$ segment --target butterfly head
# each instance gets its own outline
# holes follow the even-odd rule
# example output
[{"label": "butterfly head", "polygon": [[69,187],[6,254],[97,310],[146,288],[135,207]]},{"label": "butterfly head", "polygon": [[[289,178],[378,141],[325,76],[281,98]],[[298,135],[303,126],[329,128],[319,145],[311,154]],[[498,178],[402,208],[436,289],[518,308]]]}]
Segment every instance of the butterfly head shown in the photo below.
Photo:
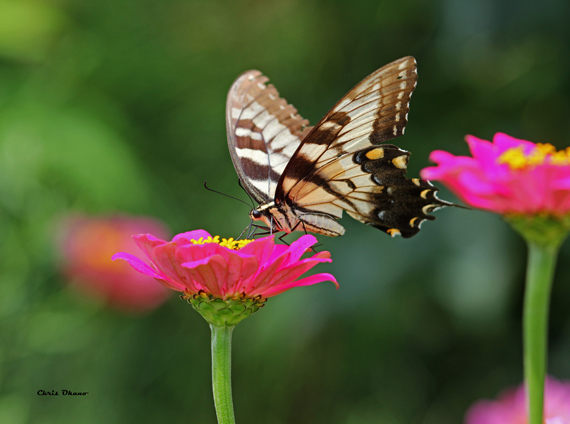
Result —
[{"label": "butterfly head", "polygon": [[264,204],[266,205],[261,205],[257,208],[250,211],[249,215],[252,220],[257,221],[261,221],[269,228],[276,231],[276,224],[274,219],[272,219],[272,215],[270,211],[273,204]]},{"label": "butterfly head", "polygon": [[257,209],[254,209],[250,211],[249,215],[252,220],[262,220],[263,218],[263,213]]},{"label": "butterfly head", "polygon": [[275,204],[275,202],[270,202],[259,206],[255,209],[251,210],[249,214],[250,218],[255,221],[261,221],[269,228],[271,232],[275,232],[284,231],[288,233],[293,231],[290,224],[290,218],[287,216],[287,212]]}]

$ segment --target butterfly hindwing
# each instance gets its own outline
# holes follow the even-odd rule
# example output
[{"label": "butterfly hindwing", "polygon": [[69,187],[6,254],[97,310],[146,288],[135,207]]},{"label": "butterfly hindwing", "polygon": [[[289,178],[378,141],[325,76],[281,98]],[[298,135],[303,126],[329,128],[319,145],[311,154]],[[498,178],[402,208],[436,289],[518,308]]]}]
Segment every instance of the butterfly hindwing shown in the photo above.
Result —
[{"label": "butterfly hindwing", "polygon": [[410,153],[390,144],[371,147],[359,151],[353,155],[353,162],[359,166],[363,174],[367,175],[373,184],[368,186],[363,190],[357,190],[347,195],[348,199],[361,196],[363,208],[356,202],[356,212],[351,208],[347,208],[347,213],[357,220],[377,228],[393,236],[398,235],[408,238],[414,235],[418,232],[423,221],[436,219],[428,213],[447,204],[436,197],[437,189],[430,182],[416,178],[409,178],[405,177],[408,160]]},{"label": "butterfly hindwing", "polygon": [[310,130],[309,122],[297,114],[297,110],[280,97],[274,86],[266,84],[269,79],[258,71],[252,70],[241,74],[233,84],[228,94],[226,109],[226,119],[229,149],[236,172],[250,194],[261,204],[273,200],[278,181],[289,160]]}]

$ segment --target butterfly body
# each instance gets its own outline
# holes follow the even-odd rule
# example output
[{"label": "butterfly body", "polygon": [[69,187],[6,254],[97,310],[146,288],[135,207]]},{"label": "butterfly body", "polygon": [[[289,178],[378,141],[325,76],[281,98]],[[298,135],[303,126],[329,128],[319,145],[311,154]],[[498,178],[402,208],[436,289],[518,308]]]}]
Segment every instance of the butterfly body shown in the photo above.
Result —
[{"label": "butterfly body", "polygon": [[282,231],[286,233],[297,231],[312,232],[330,236],[338,236],[344,234],[344,228],[333,218],[329,214],[307,210],[284,203],[271,202],[261,205],[250,212],[250,217],[255,220],[260,220],[269,228],[274,232]]},{"label": "butterfly body", "polygon": [[410,153],[386,142],[403,134],[409,109],[409,100],[417,82],[416,62],[412,57],[405,57],[389,64],[372,73],[355,87],[334,106],[316,126],[310,127],[309,122],[298,115],[296,109],[279,96],[277,91],[259,71],[248,71],[237,78],[229,92],[226,111],[228,143],[234,166],[247,191],[260,205],[249,214],[252,219],[263,221],[273,231],[302,231],[334,236],[343,235],[344,229],[337,221],[345,211],[355,219],[380,229],[393,236],[399,234],[408,238],[418,233],[421,221],[435,218],[427,213],[437,208],[450,204],[435,197],[437,189],[427,181],[404,177]]}]

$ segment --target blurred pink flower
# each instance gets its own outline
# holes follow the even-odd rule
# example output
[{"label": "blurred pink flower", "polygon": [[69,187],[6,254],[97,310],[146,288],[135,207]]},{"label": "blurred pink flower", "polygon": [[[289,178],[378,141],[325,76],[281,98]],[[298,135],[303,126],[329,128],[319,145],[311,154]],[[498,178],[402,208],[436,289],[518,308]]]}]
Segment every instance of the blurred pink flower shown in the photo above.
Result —
[{"label": "blurred pink flower", "polygon": [[168,232],[162,223],[154,219],[123,216],[95,217],[83,216],[74,216],[65,220],[62,226],[62,238],[61,247],[63,259],[63,270],[70,283],[78,290],[100,299],[110,306],[129,311],[140,312],[156,308],[166,300],[170,292],[150,278],[133,272],[127,264],[110,260],[112,255],[119,250],[135,253],[138,249],[131,238],[132,234],[143,233],[151,231],[162,236],[168,236]]},{"label": "blurred pink flower", "polygon": [[441,181],[459,197],[471,206],[502,214],[511,214],[534,215],[541,213],[559,217],[570,213],[570,148],[558,152],[551,144],[535,144],[531,142],[514,138],[502,133],[496,133],[492,143],[469,135],[465,138],[474,157],[456,156],[444,151],[434,151],[429,158],[439,166],[424,168],[421,173],[422,178]]},{"label": "blurred pink flower", "polygon": [[[501,394],[496,401],[486,400],[480,401],[471,407],[467,412],[465,422],[467,424],[527,424],[527,410],[526,391],[523,385],[518,388],[509,390]],[[550,377],[546,379],[545,390],[545,397],[544,408],[545,424],[570,424],[570,382],[562,382]]]},{"label": "blurred pink flower", "polygon": [[313,235],[304,235],[289,246],[274,243],[274,235],[254,240],[235,241],[211,237],[205,230],[196,230],[176,235],[171,242],[166,242],[149,234],[134,236],[135,242],[150,260],[151,265],[128,253],[117,253],[112,259],[124,259],[136,270],[145,275],[153,277],[165,286],[191,296],[203,292],[216,298],[227,299],[238,297],[254,298],[260,296],[264,298],[274,296],[294,287],[310,285],[325,281],[331,281],[339,285],[331,274],[322,273],[296,280],[303,274],[319,263],[331,261],[329,252],[320,252],[306,259],[300,259],[317,240]]}]

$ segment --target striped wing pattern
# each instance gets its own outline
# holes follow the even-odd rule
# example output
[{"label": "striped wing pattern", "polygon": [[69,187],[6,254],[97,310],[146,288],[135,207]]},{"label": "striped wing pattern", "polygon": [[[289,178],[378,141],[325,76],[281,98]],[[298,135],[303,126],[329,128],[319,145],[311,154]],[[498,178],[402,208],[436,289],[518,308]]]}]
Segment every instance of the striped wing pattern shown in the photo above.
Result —
[{"label": "striped wing pattern", "polygon": [[294,210],[298,210],[302,221],[314,229],[313,221],[321,224],[323,215],[336,219],[341,218],[343,210],[356,219],[393,235],[399,234],[406,238],[418,233],[421,221],[435,218],[427,213],[449,203],[438,200],[435,194],[437,190],[427,181],[405,178],[409,153],[393,145],[386,144],[378,145],[403,134],[406,126],[410,99],[417,82],[416,61],[411,57],[404,57],[381,68],[366,78],[337,103],[313,129],[290,161],[282,175],[276,195],[276,203],[286,203]]},{"label": "striped wing pattern", "polygon": [[387,64],[364,79],[337,103],[314,128],[308,127],[308,121],[299,116],[295,108],[280,97],[277,91],[259,71],[246,71],[233,83],[228,96],[226,115],[229,148],[234,166],[247,191],[261,204],[249,214],[252,219],[261,220],[273,231],[310,231],[332,236],[343,235],[344,229],[337,221],[345,211],[355,219],[380,229],[393,236],[399,234],[407,238],[416,234],[422,221],[435,218],[428,214],[436,208],[452,204],[436,198],[437,189],[430,182],[405,176],[410,153],[386,142],[403,134],[407,123],[410,99],[417,82],[416,60],[409,56]]},{"label": "striped wing pattern", "polygon": [[273,85],[267,83],[268,79],[258,71],[252,70],[241,74],[232,86],[228,94],[226,109],[226,120],[229,149],[236,172],[250,194],[260,203],[265,203],[274,199],[278,182],[286,166],[306,135],[310,132],[309,121],[302,118],[294,107],[281,98]]},{"label": "striped wing pattern", "polygon": [[350,154],[364,148],[390,140],[403,134],[407,123],[410,97],[417,84],[417,67],[414,57],[404,57],[380,68],[358,84],[337,103],[321,120],[315,127],[295,157],[295,162],[291,162],[287,171],[288,180],[283,181],[283,190],[288,193],[296,183],[302,184],[302,180],[317,172],[317,170],[329,162],[338,159],[339,155]]}]

